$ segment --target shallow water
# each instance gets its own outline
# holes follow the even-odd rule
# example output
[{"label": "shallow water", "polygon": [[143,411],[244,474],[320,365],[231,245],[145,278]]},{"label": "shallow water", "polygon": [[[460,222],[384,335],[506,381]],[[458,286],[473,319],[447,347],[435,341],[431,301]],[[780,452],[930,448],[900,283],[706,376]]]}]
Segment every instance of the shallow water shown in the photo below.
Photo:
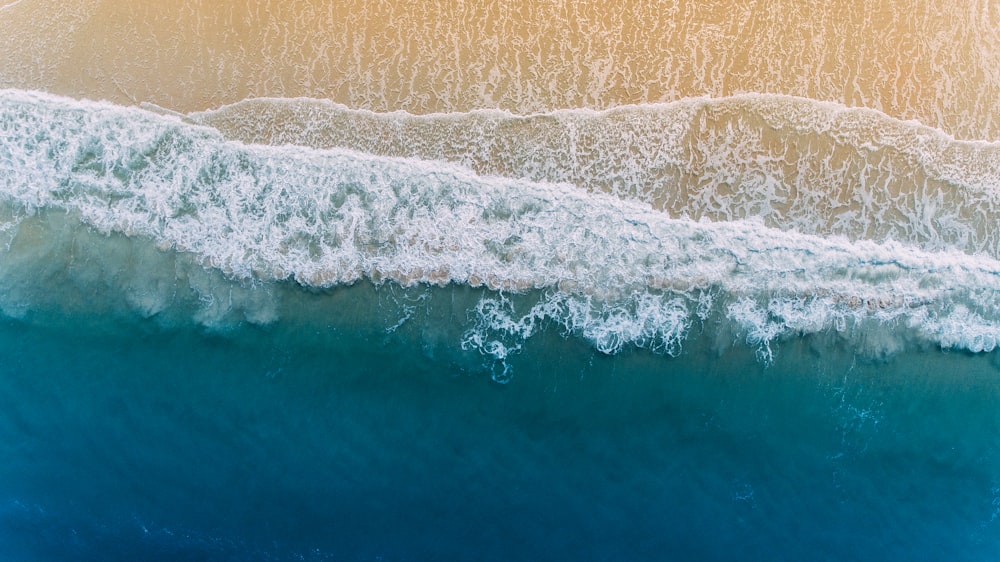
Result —
[{"label": "shallow water", "polygon": [[131,0],[25,0],[0,11],[0,87],[42,89],[59,94],[137,104],[146,100],[182,112],[207,109],[253,97],[320,98],[374,111],[451,112],[497,107],[520,113],[579,107],[604,108],[705,96],[718,97],[744,93],[786,94],[880,110],[899,119],[915,119],[964,139],[1000,139],[1000,6],[988,0],[962,0],[945,5],[927,0],[840,0],[819,5],[796,0],[723,2],[712,0],[599,3],[511,0],[469,3],[452,0],[430,4],[390,0],[318,2],[170,0],[153,4]]},{"label": "shallow water", "polygon": [[[503,387],[491,382],[479,357],[456,349],[424,327],[464,320],[451,303],[468,289],[434,289],[414,317],[390,334],[378,320],[393,289],[363,284],[328,294],[291,294],[315,307],[307,319],[213,334],[190,328],[163,328],[150,321],[93,320],[83,325],[53,317],[3,323],[2,431],[4,452],[0,545],[16,559],[316,559],[537,558],[551,556],[596,559],[624,558],[791,559],[986,559],[999,547],[1000,479],[997,468],[1000,384],[990,357],[930,349],[882,362],[863,361],[813,338],[789,341],[773,367],[764,367],[743,347],[719,352],[707,330],[676,360],[637,350],[609,357],[548,332],[511,361],[517,377]],[[355,303],[344,316],[340,300]]]},{"label": "shallow water", "polygon": [[991,560],[1000,549],[1000,37],[1000,4],[993,2],[758,3],[376,2],[179,2],[0,0],[0,249],[0,558],[11,560],[418,560],[430,559]]}]

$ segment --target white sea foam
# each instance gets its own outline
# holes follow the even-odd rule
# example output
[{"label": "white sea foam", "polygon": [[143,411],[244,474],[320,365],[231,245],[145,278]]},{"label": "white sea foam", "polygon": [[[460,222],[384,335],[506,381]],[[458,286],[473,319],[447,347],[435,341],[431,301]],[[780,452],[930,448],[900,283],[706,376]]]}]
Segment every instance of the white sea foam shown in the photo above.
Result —
[{"label": "white sea foam", "polygon": [[6,10],[13,7],[14,6],[21,3],[24,0],[8,0],[8,2],[1,4],[0,5],[0,11]]},{"label": "white sea foam", "polygon": [[[19,231],[17,215],[64,209],[99,231],[143,238],[191,255],[237,279],[291,279],[310,287],[333,287],[367,279],[380,283],[484,286],[501,292],[481,300],[463,344],[502,360],[544,325],[554,324],[583,337],[608,354],[634,344],[676,355],[693,326],[725,317],[730,333],[757,347],[763,359],[771,360],[773,341],[789,335],[834,332],[884,353],[911,339],[975,351],[992,351],[1000,338],[1000,262],[988,256],[923,247],[920,243],[813,235],[771,228],[758,218],[718,222],[671,217],[645,203],[583,190],[570,184],[479,176],[466,168],[438,162],[376,156],[348,150],[246,145],[224,139],[217,131],[146,111],[13,91],[0,92],[0,197],[18,210],[8,222],[11,239],[31,234]],[[539,296],[528,305],[516,305],[503,294],[533,292]],[[896,336],[880,343],[868,337],[886,326]],[[145,313],[155,313],[161,303],[136,301]],[[0,267],[17,267],[8,253]]]},{"label": "white sea foam", "polygon": [[249,100],[214,111],[192,114],[191,119],[217,128],[230,138],[253,143],[306,145],[319,148],[342,147],[373,154],[454,161],[479,173],[548,182],[567,182],[582,188],[646,202],[674,217],[705,218],[717,221],[761,217],[768,226],[814,234],[915,242],[928,249],[954,248],[1000,256],[1000,143],[957,141],[943,132],[912,122],[899,121],[877,111],[786,96],[749,94],[720,99],[698,98],[663,104],[622,107],[607,111],[567,110],[523,116],[497,111],[424,115],[359,111],[321,100]]}]

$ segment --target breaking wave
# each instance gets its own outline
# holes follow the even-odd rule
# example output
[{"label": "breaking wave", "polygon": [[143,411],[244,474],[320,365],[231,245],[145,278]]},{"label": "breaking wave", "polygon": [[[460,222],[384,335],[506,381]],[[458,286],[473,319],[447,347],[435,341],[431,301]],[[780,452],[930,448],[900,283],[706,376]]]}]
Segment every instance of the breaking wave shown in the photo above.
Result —
[{"label": "breaking wave", "polygon": [[[335,288],[363,281],[381,284],[482,287],[461,343],[501,362],[543,326],[554,325],[610,354],[632,345],[677,355],[693,326],[721,325],[772,361],[772,341],[807,334],[833,334],[870,353],[891,353],[912,341],[977,352],[994,350],[1000,337],[1000,263],[997,259],[996,204],[997,145],[953,141],[937,131],[866,112],[783,98],[746,97],[715,102],[704,100],[602,112],[570,112],[524,117],[491,112],[423,117],[358,113],[326,104],[261,101],[268,107],[317,108],[335,117],[308,120],[321,124],[317,132],[355,140],[310,140],[306,131],[245,140],[343,146],[324,148],[244,144],[192,119],[229,131],[245,107],[186,117],[18,91],[0,92],[1,283],[7,288],[6,314],[23,314],[25,288],[44,269],[70,270],[79,245],[93,228],[134,248],[105,265],[119,273],[100,277],[145,317],[170,308],[177,286],[202,275],[151,255],[167,253],[220,272],[227,278],[208,301],[215,308],[240,307],[249,322],[275,321],[270,294],[254,284],[290,281],[311,289]],[[775,136],[790,148],[762,158]],[[454,163],[426,159],[438,151]],[[709,118],[723,139],[705,131]],[[364,139],[383,139],[385,146],[365,145]],[[699,137],[715,148],[691,145]]]}]

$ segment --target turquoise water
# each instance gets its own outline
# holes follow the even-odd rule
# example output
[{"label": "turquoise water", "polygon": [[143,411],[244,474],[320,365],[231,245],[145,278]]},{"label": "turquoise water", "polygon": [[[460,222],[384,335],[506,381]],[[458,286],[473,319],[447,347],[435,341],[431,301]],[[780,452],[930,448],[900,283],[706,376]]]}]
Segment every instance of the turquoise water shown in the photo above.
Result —
[{"label": "turquoise water", "polygon": [[[0,434],[5,462],[0,470],[0,547],[14,559],[521,559],[545,557],[595,559],[840,559],[987,560],[1000,548],[1000,484],[997,472],[1000,384],[992,357],[927,350],[884,362],[858,361],[809,338],[781,347],[781,362],[765,368],[743,349],[720,353],[699,345],[675,360],[638,350],[608,357],[549,331],[512,360],[515,378],[505,386],[492,382],[478,358],[455,351],[423,326],[463,319],[451,302],[467,298],[466,289],[437,289],[426,298],[427,308],[390,335],[378,320],[391,288],[361,285],[327,294],[298,295],[320,309],[310,319],[216,334],[123,321],[8,321],[3,323]],[[350,317],[330,316],[345,301],[368,303]]]},{"label": "turquoise water", "polygon": [[[1000,366],[1000,265],[992,254],[992,212],[929,215],[934,196],[897,215],[929,217],[926,224],[879,231],[780,228],[780,219],[698,220],[650,207],[649,203],[560,184],[474,173],[457,165],[331,149],[240,144],[207,127],[135,109],[9,91],[0,93],[0,551],[10,560],[420,560],[429,559],[990,560],[1000,551]],[[990,167],[959,157],[953,188],[991,201]],[[992,159],[994,144],[971,147]]]}]

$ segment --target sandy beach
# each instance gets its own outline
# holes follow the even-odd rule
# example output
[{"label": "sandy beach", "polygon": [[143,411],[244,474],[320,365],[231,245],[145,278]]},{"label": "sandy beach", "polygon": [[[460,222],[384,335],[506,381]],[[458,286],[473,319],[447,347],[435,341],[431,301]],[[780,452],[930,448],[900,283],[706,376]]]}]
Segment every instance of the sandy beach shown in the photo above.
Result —
[{"label": "sandy beach", "polygon": [[369,1],[314,2],[238,1],[22,0],[8,4],[0,21],[0,85],[129,104],[145,101],[183,112],[212,108],[254,97],[309,97],[333,100],[358,109],[423,113],[495,108],[524,113],[576,107],[604,108],[704,96],[718,97],[750,92],[786,94],[877,109],[897,118],[917,120],[961,138],[1000,139],[1000,3],[969,1],[946,6],[925,0],[839,0],[819,6],[788,0],[761,5],[757,2],[653,2],[599,3],[506,1],[485,3]]}]

